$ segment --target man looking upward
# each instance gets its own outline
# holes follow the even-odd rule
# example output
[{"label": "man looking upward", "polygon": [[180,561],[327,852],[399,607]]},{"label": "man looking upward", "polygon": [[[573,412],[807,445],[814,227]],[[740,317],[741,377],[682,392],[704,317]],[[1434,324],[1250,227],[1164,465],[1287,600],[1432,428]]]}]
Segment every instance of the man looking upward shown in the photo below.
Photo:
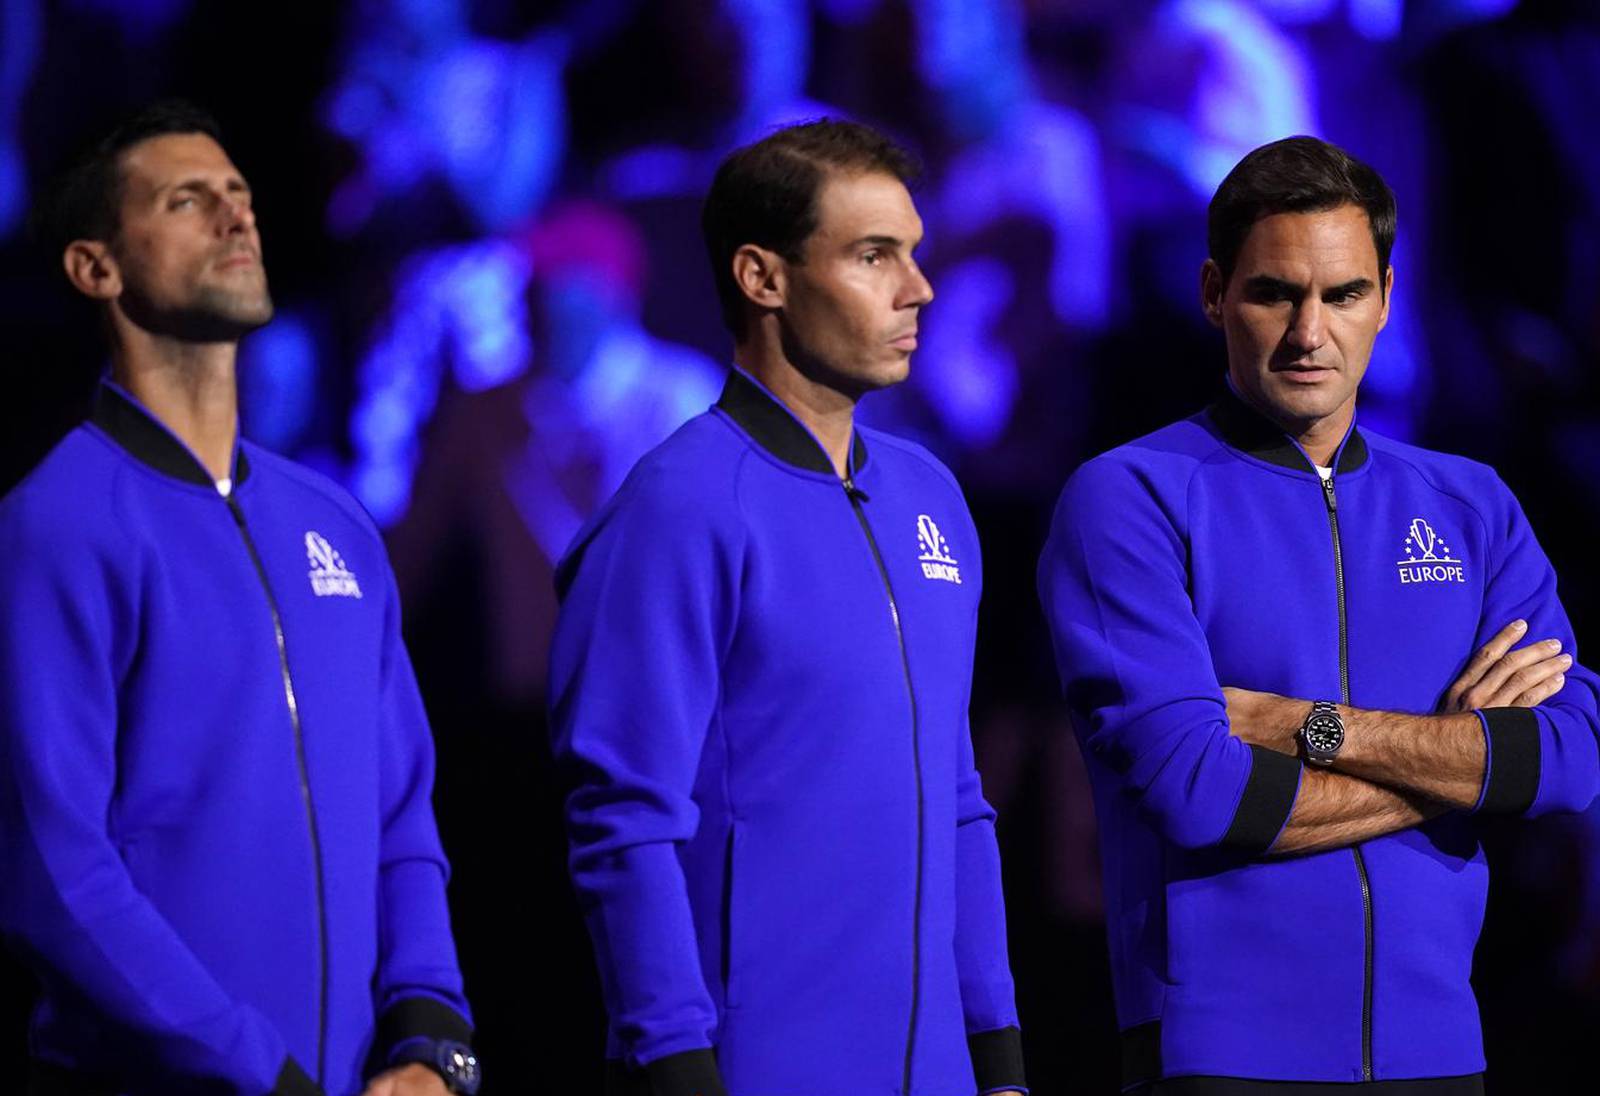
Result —
[{"label": "man looking upward", "polygon": [[718,403],[640,461],[615,497],[579,535],[557,573],[564,599],[551,664],[554,750],[573,787],[567,802],[573,878],[590,925],[610,1018],[608,1092],[684,1096],[848,1093],[954,1096],[1024,1090],[993,821],[975,770],[966,716],[981,571],[976,533],[952,476],[921,448],[855,424],[854,407],[867,393],[904,381],[930,287],[913,256],[923,228],[906,186],[912,170],[907,155],[866,126],[826,121],[786,129],[730,155],[715,175],[702,218],[725,321],[736,338],[735,364]]},{"label": "man looking upward", "polygon": [[1298,136],[1254,150],[1224,179],[1211,204],[1201,303],[1227,340],[1228,389],[1211,409],[1089,461],[1066,483],[1038,574],[1067,700],[1097,795],[1126,1086],[1159,1095],[1274,1096],[1373,1085],[1389,1096],[1480,1094],[1485,1059],[1469,971],[1484,909],[1487,869],[1471,815],[1584,809],[1600,787],[1596,675],[1577,665],[1554,574],[1509,489],[1484,465],[1389,440],[1356,425],[1356,393],[1391,303],[1395,200],[1376,171],[1321,140]]},{"label": "man looking upward", "polygon": [[329,481],[238,438],[235,365],[239,340],[273,315],[250,189],[219,143],[215,122],[183,103],[145,109],[88,151],[51,196],[42,221],[73,288],[95,303],[111,344],[111,373],[90,420],[73,431],[0,504],[0,758],[0,929],[43,984],[32,1033],[32,1096],[220,1092],[290,1096],[435,1096],[476,1091],[477,1069],[445,902],[446,867],[431,812],[433,745],[399,630],[399,609],[380,538],[361,508]]}]

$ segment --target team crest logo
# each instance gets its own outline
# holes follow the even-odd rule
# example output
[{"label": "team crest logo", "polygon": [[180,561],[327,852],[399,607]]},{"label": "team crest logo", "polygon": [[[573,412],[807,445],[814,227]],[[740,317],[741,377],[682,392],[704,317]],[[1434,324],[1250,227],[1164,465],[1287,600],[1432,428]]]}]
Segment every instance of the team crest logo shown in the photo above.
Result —
[{"label": "team crest logo", "polygon": [[339,596],[361,598],[362,593],[355,575],[347,568],[341,556],[324,537],[314,531],[306,531],[305,542],[309,567],[309,578],[314,594],[319,597]]},{"label": "team crest logo", "polygon": [[1465,583],[1463,562],[1452,556],[1449,547],[1423,518],[1417,516],[1409,525],[1404,544],[1405,558],[1397,562],[1401,584],[1452,582]]},{"label": "team crest logo", "polygon": [[931,517],[923,513],[917,520],[919,559],[924,576],[929,579],[946,581],[961,585],[958,561],[951,557],[948,544]]}]

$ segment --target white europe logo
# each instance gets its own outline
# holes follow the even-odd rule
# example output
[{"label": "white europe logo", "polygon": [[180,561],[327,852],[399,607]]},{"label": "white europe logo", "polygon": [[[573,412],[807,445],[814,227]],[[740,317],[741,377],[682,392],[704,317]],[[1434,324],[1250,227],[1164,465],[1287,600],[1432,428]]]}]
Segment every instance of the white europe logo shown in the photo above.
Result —
[{"label": "white europe logo", "polygon": [[929,515],[923,514],[917,520],[919,559],[923,573],[926,578],[961,584],[958,561],[951,557],[948,543],[939,530],[937,525]]},{"label": "white europe logo", "polygon": [[1410,523],[1404,545],[1405,558],[1397,562],[1401,584],[1452,582],[1465,583],[1463,561],[1452,557],[1448,546],[1422,517],[1417,517]]},{"label": "white europe logo", "polygon": [[324,537],[314,531],[306,531],[305,538],[311,588],[317,597],[337,596],[361,598],[362,593],[355,575],[347,568],[341,556]]}]

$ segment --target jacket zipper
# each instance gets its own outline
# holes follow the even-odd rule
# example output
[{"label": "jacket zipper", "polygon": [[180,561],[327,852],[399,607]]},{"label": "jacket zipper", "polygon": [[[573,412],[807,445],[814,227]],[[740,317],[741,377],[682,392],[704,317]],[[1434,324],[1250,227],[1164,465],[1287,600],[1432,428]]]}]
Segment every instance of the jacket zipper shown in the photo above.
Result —
[{"label": "jacket zipper", "polygon": [[912,719],[912,745],[917,807],[917,846],[913,912],[912,994],[903,1075],[902,1094],[910,1096],[915,1041],[919,1010],[920,984],[920,928],[922,904],[924,841],[924,789],[920,758],[919,721],[911,671],[901,620],[888,571],[861,503],[866,496],[854,485],[853,480],[847,478],[840,481],[865,535],[884,587],[900,653]]},{"label": "jacket zipper", "polygon": [[264,566],[247,526],[245,516],[236,499],[230,493],[227,502],[266,596],[272,621],[285,697],[294,737],[301,795],[305,808],[316,880],[316,897],[318,932],[319,987],[318,1014],[317,1080],[319,1085],[324,1084],[328,993],[328,962],[325,885],[319,829],[312,797],[302,726],[288,659],[285,633],[279,608]]},{"label": "jacket zipper", "polygon": [[[1362,897],[1364,924],[1364,969],[1362,1027],[1362,1073],[1364,1082],[1373,1080],[1372,1053],[1372,1024],[1374,929],[1370,881],[1360,846],[1351,846]],[[1349,707],[1350,699],[1348,664],[1348,635],[1345,585],[1334,482],[1331,475],[1322,481],[1333,544],[1338,610],[1340,686],[1342,703]]]}]

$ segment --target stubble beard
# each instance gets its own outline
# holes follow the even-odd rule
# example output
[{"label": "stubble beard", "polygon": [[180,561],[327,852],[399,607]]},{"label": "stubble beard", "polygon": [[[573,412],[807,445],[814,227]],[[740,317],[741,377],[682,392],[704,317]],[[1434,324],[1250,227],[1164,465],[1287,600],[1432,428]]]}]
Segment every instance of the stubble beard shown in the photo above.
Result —
[{"label": "stubble beard", "polygon": [[187,312],[188,323],[199,332],[221,333],[224,341],[234,341],[268,323],[274,315],[274,306],[263,274],[258,287],[252,290],[234,290],[211,286],[203,287]]},{"label": "stubble beard", "polygon": [[815,352],[802,343],[793,330],[786,326],[783,331],[783,349],[788,360],[803,375],[814,382],[835,390],[855,401],[872,392],[884,390],[903,382],[909,374],[909,356],[898,370],[878,364],[860,365],[833,362],[826,354]]},{"label": "stubble beard", "polygon": [[125,293],[122,300],[123,309],[130,319],[145,330],[185,342],[206,343],[235,342],[270,321],[275,312],[263,273],[257,284],[247,288],[228,288],[212,285],[201,286],[188,302],[174,308],[161,309],[137,293]]},{"label": "stubble beard", "polygon": [[1290,433],[1299,433],[1340,413],[1352,397],[1354,390],[1346,390],[1341,382],[1338,390],[1310,391],[1297,390],[1291,382],[1283,382],[1270,377],[1263,380],[1253,397],[1245,401],[1252,403],[1258,401],[1264,405],[1256,408]]}]

